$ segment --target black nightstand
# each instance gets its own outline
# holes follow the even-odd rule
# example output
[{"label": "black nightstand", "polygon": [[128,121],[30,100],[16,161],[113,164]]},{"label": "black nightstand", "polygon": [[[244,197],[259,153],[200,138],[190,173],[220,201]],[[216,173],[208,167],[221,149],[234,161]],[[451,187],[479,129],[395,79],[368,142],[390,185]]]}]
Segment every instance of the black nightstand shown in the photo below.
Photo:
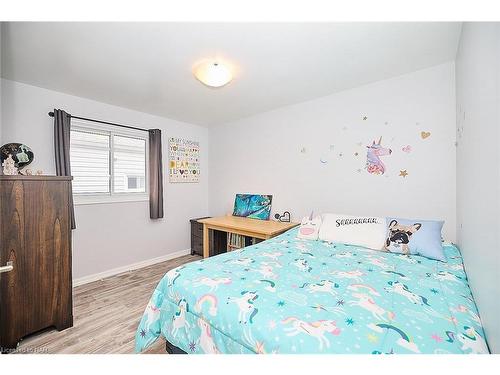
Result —
[{"label": "black nightstand", "polygon": [[192,219],[190,220],[191,228],[191,255],[198,255],[203,256],[203,224],[199,223],[198,220],[203,219],[208,217],[199,217],[201,218]]},{"label": "black nightstand", "polygon": [[[210,217],[199,217],[201,218],[192,219],[190,220],[191,228],[191,255],[198,255],[203,256],[203,224],[198,222],[198,220],[209,218]],[[210,256],[217,255],[223,253],[227,251],[227,236],[225,232],[218,231],[214,230],[210,235]]]}]

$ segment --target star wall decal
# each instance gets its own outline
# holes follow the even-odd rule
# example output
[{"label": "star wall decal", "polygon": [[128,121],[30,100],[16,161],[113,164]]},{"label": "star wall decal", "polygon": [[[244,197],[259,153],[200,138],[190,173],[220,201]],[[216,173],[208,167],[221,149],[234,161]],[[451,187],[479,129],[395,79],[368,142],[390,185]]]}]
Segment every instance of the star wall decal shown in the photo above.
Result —
[{"label": "star wall decal", "polygon": [[399,176],[404,177],[402,178],[406,178],[408,174],[407,170],[406,169],[404,170],[400,170]]}]

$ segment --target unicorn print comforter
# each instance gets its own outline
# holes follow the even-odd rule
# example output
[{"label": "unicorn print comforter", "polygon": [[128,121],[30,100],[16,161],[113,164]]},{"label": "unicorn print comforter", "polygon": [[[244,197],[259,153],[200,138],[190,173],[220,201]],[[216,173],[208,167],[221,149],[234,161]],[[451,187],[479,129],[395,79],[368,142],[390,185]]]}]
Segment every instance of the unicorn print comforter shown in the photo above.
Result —
[{"label": "unicorn print comforter", "polygon": [[488,353],[478,312],[469,288],[460,253],[454,245],[445,246],[447,263],[416,257],[380,252],[353,246],[297,239],[295,228],[275,238],[240,250],[190,263],[171,270],[161,280],[150,299],[136,333],[136,352],[144,350],[162,335],[171,343],[188,353],[366,353],[378,354],[407,353]]}]

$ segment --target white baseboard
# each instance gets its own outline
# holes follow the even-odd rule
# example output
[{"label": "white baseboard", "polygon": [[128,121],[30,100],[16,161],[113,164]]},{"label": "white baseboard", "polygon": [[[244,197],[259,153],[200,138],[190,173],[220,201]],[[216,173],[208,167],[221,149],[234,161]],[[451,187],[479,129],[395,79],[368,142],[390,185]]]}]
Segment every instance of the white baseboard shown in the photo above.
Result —
[{"label": "white baseboard", "polygon": [[191,249],[185,249],[187,250],[182,250],[162,256],[119,267],[102,272],[90,275],[75,279],[73,279],[73,287],[79,286],[85,284],[103,279],[111,276],[145,267],[179,257],[191,254]]}]

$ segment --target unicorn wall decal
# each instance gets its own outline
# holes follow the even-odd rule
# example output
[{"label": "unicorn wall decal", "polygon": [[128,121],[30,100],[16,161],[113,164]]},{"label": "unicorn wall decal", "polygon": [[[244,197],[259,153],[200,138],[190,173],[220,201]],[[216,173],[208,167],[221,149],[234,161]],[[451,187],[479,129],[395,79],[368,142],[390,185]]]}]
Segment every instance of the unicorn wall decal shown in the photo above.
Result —
[{"label": "unicorn wall decal", "polygon": [[383,156],[389,155],[392,153],[392,149],[382,147],[381,142],[383,137],[380,137],[378,142],[373,141],[371,146],[367,146],[367,155],[366,170],[369,172],[367,173],[379,175],[385,173],[385,164],[381,161],[380,157]]}]

